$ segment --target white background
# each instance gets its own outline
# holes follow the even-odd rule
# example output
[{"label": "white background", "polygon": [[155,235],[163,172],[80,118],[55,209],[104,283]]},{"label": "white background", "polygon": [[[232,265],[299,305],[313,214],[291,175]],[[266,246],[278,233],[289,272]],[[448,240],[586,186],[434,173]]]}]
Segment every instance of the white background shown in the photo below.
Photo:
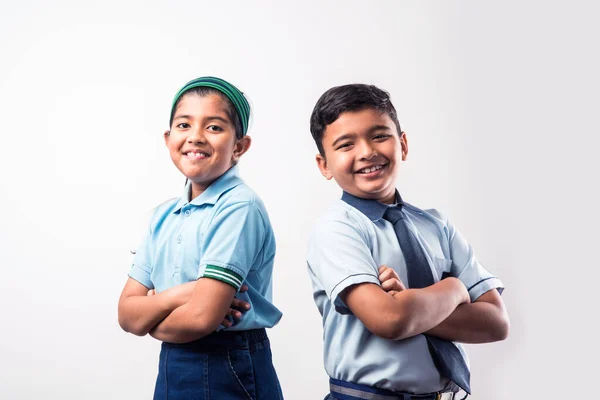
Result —
[{"label": "white background", "polygon": [[314,161],[316,149],[309,132],[309,115],[318,97],[331,86],[356,82],[373,83],[389,91],[409,140],[409,160],[403,164],[398,186],[406,200],[423,208],[436,207],[449,216],[474,247],[480,260],[507,285],[504,298],[513,324],[509,339],[501,343],[467,346],[472,365],[473,400],[597,397],[597,346],[587,340],[596,339],[598,258],[598,144],[599,79],[597,5],[593,2],[500,1],[496,2],[334,1],[291,4],[240,1],[216,2],[52,2],[2,1],[0,8],[0,269],[0,399],[149,399],[153,390],[159,347],[156,341],[123,333],[117,323],[117,303],[146,214],[157,204],[179,194],[184,180],[171,162],[162,140],[173,94],[188,80],[209,73],[230,80],[248,94],[254,107],[252,150],[241,161],[242,176],[264,199],[278,240],[274,282],[275,301],[285,314],[279,325],[270,331],[276,367],[287,399],[321,399],[327,391],[327,378],[322,365],[321,320],[313,301],[304,259],[306,240],[311,223],[341,192],[320,176]]}]

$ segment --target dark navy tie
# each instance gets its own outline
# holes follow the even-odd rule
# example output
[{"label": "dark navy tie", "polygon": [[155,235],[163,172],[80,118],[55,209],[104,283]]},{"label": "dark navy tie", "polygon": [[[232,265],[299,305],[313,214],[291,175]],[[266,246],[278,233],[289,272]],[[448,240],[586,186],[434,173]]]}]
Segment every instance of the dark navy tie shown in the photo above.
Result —
[{"label": "dark navy tie", "polygon": [[[406,262],[408,281],[409,288],[425,288],[435,283],[431,269],[424,253],[421,247],[413,233],[409,231],[400,205],[393,207],[389,207],[386,211],[383,218],[392,223]],[[465,361],[457,347],[451,341],[428,335],[424,335],[427,339],[430,352],[442,375],[450,379],[465,391],[470,394],[470,373]]]}]

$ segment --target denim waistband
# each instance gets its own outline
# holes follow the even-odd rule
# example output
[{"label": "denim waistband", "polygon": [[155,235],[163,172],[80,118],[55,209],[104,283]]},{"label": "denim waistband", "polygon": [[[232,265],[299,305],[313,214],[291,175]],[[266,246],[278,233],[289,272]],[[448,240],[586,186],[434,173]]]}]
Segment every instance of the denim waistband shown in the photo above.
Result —
[{"label": "denim waistband", "polygon": [[198,340],[187,343],[173,343],[163,342],[162,347],[181,348],[187,348],[191,350],[202,351],[215,351],[234,348],[245,349],[253,349],[257,347],[264,347],[264,343],[268,340],[265,327],[260,329],[241,331],[222,331],[214,332]]}]

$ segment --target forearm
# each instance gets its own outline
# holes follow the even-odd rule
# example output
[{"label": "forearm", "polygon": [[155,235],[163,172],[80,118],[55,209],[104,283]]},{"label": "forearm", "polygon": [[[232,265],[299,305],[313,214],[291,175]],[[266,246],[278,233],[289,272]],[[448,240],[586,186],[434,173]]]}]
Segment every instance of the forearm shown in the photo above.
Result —
[{"label": "forearm", "polygon": [[437,326],[445,320],[454,312],[458,305],[468,301],[468,295],[462,283],[454,278],[443,280],[435,284],[425,288],[404,290],[394,295],[394,299],[397,303],[397,317],[394,321],[393,332],[393,339],[399,340],[417,335],[428,331]]},{"label": "forearm", "polygon": [[458,306],[451,315],[438,325],[426,332],[428,334],[449,340],[467,343],[485,343],[503,340],[507,337],[509,329],[509,320],[503,306],[482,301],[471,303]]},{"label": "forearm", "polygon": [[175,297],[166,291],[152,296],[141,295],[139,296],[130,296],[122,300],[119,304],[118,315],[119,313],[119,325],[126,331],[142,337],[149,332],[152,328],[171,313],[174,309],[180,305]]},{"label": "forearm", "polygon": [[[174,310],[150,331],[151,336],[159,340],[174,343],[185,343],[199,339],[215,331],[223,321],[226,315],[232,315],[230,307],[240,303],[233,300],[237,289],[225,282],[208,278],[201,278],[196,283],[193,294],[189,300]],[[238,318],[242,314],[238,312]]]},{"label": "forearm", "polygon": [[202,320],[202,316],[192,312],[191,305],[187,303],[174,310],[154,327],[150,330],[150,335],[156,339],[161,341],[173,343],[187,343],[201,338],[207,335],[213,331],[218,327],[207,327]]}]

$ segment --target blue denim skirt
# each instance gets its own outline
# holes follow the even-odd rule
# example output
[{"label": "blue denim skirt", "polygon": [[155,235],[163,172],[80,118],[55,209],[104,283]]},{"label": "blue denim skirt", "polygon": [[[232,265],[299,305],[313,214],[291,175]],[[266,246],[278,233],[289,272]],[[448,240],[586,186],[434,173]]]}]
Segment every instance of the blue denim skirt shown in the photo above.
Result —
[{"label": "blue denim skirt", "polygon": [[273,366],[269,340],[264,329],[259,330],[216,332],[191,343],[177,344],[163,342],[160,355],[159,368],[153,400],[239,400],[282,400],[283,396],[276,372]]}]

